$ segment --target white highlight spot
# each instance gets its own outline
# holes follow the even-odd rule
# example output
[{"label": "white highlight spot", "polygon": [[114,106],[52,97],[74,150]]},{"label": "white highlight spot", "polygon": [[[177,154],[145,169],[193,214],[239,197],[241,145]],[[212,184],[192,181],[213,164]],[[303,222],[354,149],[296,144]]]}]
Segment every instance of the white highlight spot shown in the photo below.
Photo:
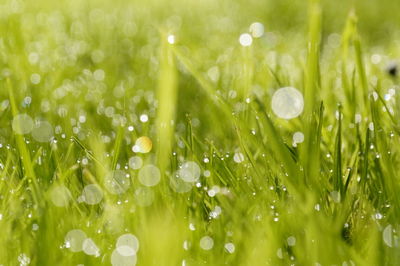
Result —
[{"label": "white highlight spot", "polygon": [[136,236],[132,234],[124,234],[119,237],[116,244],[117,250],[122,256],[131,256],[136,255],[136,253],[139,249],[139,242]]},{"label": "white highlight spot", "polygon": [[144,166],[139,172],[138,176],[140,183],[144,185],[144,186],[151,187],[156,185],[160,182],[161,176],[159,169],[154,165],[150,164]]},{"label": "white highlight spot", "polygon": [[101,202],[101,201],[103,197],[103,193],[101,189],[98,185],[92,184],[85,186],[82,192],[83,199],[87,204],[91,205],[95,205]]},{"label": "white highlight spot", "polygon": [[275,114],[280,118],[289,120],[297,117],[303,112],[304,104],[303,96],[301,92],[296,89],[292,87],[285,87],[277,90],[274,94],[272,98],[272,109]]},{"label": "white highlight spot", "polygon": [[100,256],[100,251],[96,244],[95,243],[91,238],[86,238],[88,239],[85,239],[82,245],[83,252],[88,255],[97,257]]},{"label": "white highlight spot", "polygon": [[134,146],[132,147],[132,151],[136,153],[147,153],[151,151],[152,147],[152,142],[150,138],[146,136],[142,136],[137,139]]},{"label": "white highlight spot", "polygon": [[129,167],[132,169],[136,170],[141,168],[143,164],[143,159],[141,157],[137,156],[134,156],[129,159]]},{"label": "white highlight spot", "polygon": [[31,117],[29,115],[25,114],[19,114],[14,117],[12,123],[12,128],[16,134],[21,134],[19,135],[27,134],[31,132],[33,128],[33,121]]},{"label": "white highlight spot", "polygon": [[390,247],[394,246],[393,245],[393,236],[392,231],[393,233],[392,225],[388,225],[388,227],[387,225],[383,231],[383,240],[386,245]]},{"label": "white highlight spot", "polygon": [[40,83],[41,79],[41,76],[39,74],[35,73],[31,75],[30,78],[31,83],[36,85]]},{"label": "white highlight spot", "polygon": [[243,33],[245,34],[241,34],[239,38],[239,42],[242,46],[246,47],[251,45],[253,40],[252,36],[249,34],[247,33]]},{"label": "white highlight spot", "polygon": [[212,238],[208,236],[205,236],[201,238],[200,243],[200,247],[204,250],[211,250],[213,248],[214,244],[214,242]]},{"label": "white highlight spot", "polygon": [[197,163],[196,163],[192,161],[187,161],[182,165],[181,169],[179,169],[177,173],[180,178],[186,182],[192,183],[190,182],[195,182],[199,179],[201,172],[200,168]]},{"label": "white highlight spot", "polygon": [[73,229],[66,234],[65,239],[65,243],[66,247],[70,249],[73,252],[78,252],[82,251],[83,245],[83,243],[86,238],[86,233],[79,229]]},{"label": "white highlight spot", "polygon": [[169,44],[174,44],[176,41],[176,39],[174,35],[168,35],[167,40]]},{"label": "white highlight spot", "polygon": [[263,36],[264,32],[264,25],[262,23],[258,22],[255,22],[251,24],[249,30],[253,37],[255,38],[259,38]]},{"label": "white highlight spot", "polygon": [[112,266],[132,266],[136,265],[137,261],[137,257],[135,253],[135,255],[128,256],[124,256],[119,253],[118,249],[115,249],[112,253],[111,258],[111,262]]},{"label": "white highlight spot", "polygon": [[224,246],[226,251],[231,254],[234,253],[235,249],[235,245],[232,243],[226,243]]},{"label": "white highlight spot", "polygon": [[50,194],[51,200],[54,205],[58,207],[67,207],[72,197],[70,192],[68,188],[62,185],[60,185],[52,188]]},{"label": "white highlight spot", "polygon": [[291,236],[287,238],[287,242],[289,246],[295,246],[296,242],[296,238],[293,236]]},{"label": "white highlight spot", "polygon": [[140,116],[140,120],[143,124],[144,123],[148,122],[148,115],[147,114],[143,114]]},{"label": "white highlight spot", "polygon": [[237,163],[241,163],[243,162],[245,158],[243,154],[239,152],[238,152],[236,154],[235,152],[233,159],[235,160],[233,161]]},{"label": "white highlight spot", "polygon": [[100,81],[104,80],[105,76],[105,74],[104,70],[100,69],[98,69],[94,71],[93,76],[95,80]]},{"label": "white highlight spot", "polygon": [[105,177],[104,184],[108,191],[113,194],[121,194],[125,192],[130,186],[130,179],[124,171],[120,170],[114,170],[116,171],[109,172]]},{"label": "white highlight spot", "polygon": [[151,188],[145,187],[139,187],[139,188],[135,190],[135,195],[134,193],[136,203],[140,206],[146,207],[152,204],[154,200],[154,193]]},{"label": "white highlight spot", "polygon": [[53,128],[51,124],[49,122],[45,121],[39,121],[34,127],[32,131],[32,136],[36,141],[41,142],[46,142],[50,141],[53,136]]},{"label": "white highlight spot", "polygon": [[304,140],[304,134],[301,132],[295,132],[293,135],[293,144],[295,144],[302,143]]}]

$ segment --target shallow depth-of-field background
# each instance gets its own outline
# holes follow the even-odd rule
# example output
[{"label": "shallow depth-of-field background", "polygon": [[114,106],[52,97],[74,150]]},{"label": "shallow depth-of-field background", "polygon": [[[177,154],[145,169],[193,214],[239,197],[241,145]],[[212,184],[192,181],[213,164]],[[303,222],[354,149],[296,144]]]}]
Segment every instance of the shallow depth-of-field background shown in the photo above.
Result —
[{"label": "shallow depth-of-field background", "polygon": [[[142,265],[213,265],[400,265],[399,229],[400,209],[400,92],[398,85],[396,60],[400,54],[400,2],[393,0],[309,0],[245,0],[45,1],[2,0],[0,4],[0,265],[115,265],[119,266]],[[272,107],[272,98],[277,89],[294,86],[302,95],[305,104],[300,115],[292,119],[283,119]],[[280,111],[284,113],[295,106],[283,100]]]}]

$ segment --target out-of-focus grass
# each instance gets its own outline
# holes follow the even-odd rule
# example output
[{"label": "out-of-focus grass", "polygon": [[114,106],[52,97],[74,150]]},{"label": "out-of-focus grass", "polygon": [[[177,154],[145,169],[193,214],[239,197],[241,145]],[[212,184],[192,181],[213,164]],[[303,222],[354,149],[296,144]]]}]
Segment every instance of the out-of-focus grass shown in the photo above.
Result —
[{"label": "out-of-focus grass", "polygon": [[[26,2],[13,0],[0,2],[0,201],[0,265],[111,265],[157,265],[400,265],[398,236],[400,212],[399,161],[400,144],[399,127],[400,104],[397,77],[388,74],[386,68],[399,54],[399,4],[391,0],[371,1],[210,1],[44,1]],[[290,120],[279,119],[271,110],[271,98],[277,88],[294,86],[304,94],[305,108],[300,117]],[[12,124],[17,114],[28,114],[36,127],[47,120],[52,126],[52,137],[42,143],[40,139],[49,132],[18,134]],[[139,250],[125,262],[111,260],[118,237],[129,232],[139,240]],[[91,255],[87,246],[81,252],[72,252],[66,234],[74,229],[80,229],[96,244],[97,252]],[[251,46],[242,47],[237,39],[256,21],[264,24],[265,32],[260,38],[253,38]],[[198,166],[200,177],[194,182],[184,182],[178,177],[188,161]],[[160,170],[160,180],[153,185],[145,182],[157,176],[157,171],[146,177],[133,163],[132,157]],[[150,152],[142,153],[133,150],[140,136],[150,137],[153,146]],[[102,196],[98,203],[89,204],[84,192],[88,185],[95,185]],[[305,134],[304,142],[292,146],[292,136],[297,130]],[[188,167],[190,175],[197,171],[197,167]],[[126,176],[117,180],[121,170]]]}]

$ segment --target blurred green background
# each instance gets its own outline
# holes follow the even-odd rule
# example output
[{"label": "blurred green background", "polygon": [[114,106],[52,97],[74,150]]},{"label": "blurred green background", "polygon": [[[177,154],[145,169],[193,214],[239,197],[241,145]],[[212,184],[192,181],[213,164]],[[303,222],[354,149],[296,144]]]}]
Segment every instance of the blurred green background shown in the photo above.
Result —
[{"label": "blurred green background", "polygon": [[[323,1],[287,0],[224,0],[171,0],[14,1],[2,0],[0,4],[0,199],[0,265],[110,265],[116,241],[122,234],[133,233],[138,239],[141,248],[131,259],[117,261],[116,265],[161,265],[400,265],[398,237],[400,212],[399,188],[400,138],[398,79],[385,73],[387,66],[397,60],[400,52],[400,2],[392,0]],[[271,111],[271,96],[278,87],[294,86],[305,95],[306,111],[301,117],[288,121],[277,118]],[[18,113],[26,113],[37,123],[48,120],[52,127],[52,139],[42,142],[34,135],[17,133],[11,124]],[[82,229],[96,244],[99,254],[70,251],[65,237],[72,229]],[[160,169],[161,181],[155,186],[147,186],[139,180],[140,170],[132,167],[130,161],[134,155]],[[180,185],[189,191],[177,192],[174,176],[186,161],[194,161],[202,174],[197,182]],[[130,181],[126,192],[116,195],[107,191],[107,173],[124,170]],[[265,33],[248,47],[241,46],[239,38],[255,21],[263,24]],[[100,204],[86,204],[81,198],[84,188],[91,184],[99,185],[104,194]],[[140,154],[133,151],[132,147],[140,136],[148,136],[153,142],[152,152]],[[305,133],[305,143],[295,148],[292,144],[292,134],[297,131]],[[64,206],[53,204],[60,186],[67,188],[68,193],[59,195]],[[209,250],[201,244],[205,235],[213,238],[214,246]]]}]

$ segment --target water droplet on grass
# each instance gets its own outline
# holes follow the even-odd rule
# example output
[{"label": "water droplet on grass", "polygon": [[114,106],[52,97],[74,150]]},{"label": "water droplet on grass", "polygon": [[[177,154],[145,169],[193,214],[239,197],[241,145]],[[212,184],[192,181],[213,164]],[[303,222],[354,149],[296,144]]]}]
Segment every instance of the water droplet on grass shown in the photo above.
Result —
[{"label": "water droplet on grass", "polygon": [[132,256],[136,254],[136,253],[139,249],[139,242],[136,236],[132,234],[124,234],[119,237],[116,244],[117,250],[122,256]]},{"label": "water droplet on grass", "polygon": [[378,214],[377,212],[374,216],[375,219],[380,220],[384,217],[383,216],[382,214],[378,212]]},{"label": "water droplet on grass", "polygon": [[143,114],[140,116],[140,120],[143,124],[144,123],[148,122],[148,115],[147,114]]},{"label": "water droplet on grass", "polygon": [[70,249],[73,252],[78,252],[82,251],[83,245],[83,243],[86,238],[86,233],[79,229],[73,229],[67,233],[65,237],[65,241],[66,247]]},{"label": "water droplet on grass", "polygon": [[239,42],[242,46],[246,47],[251,45],[253,40],[251,35],[247,33],[243,33],[245,34],[241,34],[239,38]]},{"label": "water droplet on grass", "polygon": [[287,244],[290,246],[295,246],[296,242],[296,238],[293,236],[291,236],[287,238]]},{"label": "water droplet on grass", "polygon": [[275,114],[280,118],[289,120],[297,117],[303,112],[304,104],[303,96],[301,92],[296,89],[292,87],[285,87],[277,90],[274,94],[272,98],[272,109]]},{"label": "water droplet on grass", "polygon": [[72,198],[71,194],[68,188],[62,185],[58,185],[60,186],[53,187],[51,190],[50,194],[51,200],[54,205],[58,207],[64,207],[68,206],[69,203]]},{"label": "water droplet on grass", "polygon": [[362,119],[362,118],[361,114],[355,114],[355,123],[361,123]]},{"label": "water droplet on grass", "polygon": [[141,168],[143,164],[143,160],[142,158],[138,156],[134,156],[129,159],[129,167],[135,170],[139,169]]},{"label": "water droplet on grass", "polygon": [[262,23],[258,22],[255,22],[250,25],[249,30],[253,37],[255,38],[259,38],[263,36],[264,32],[264,25]]},{"label": "water droplet on grass", "polygon": [[336,203],[340,203],[341,199],[341,195],[340,192],[336,191],[332,191],[331,193],[330,191],[330,195],[334,202]]},{"label": "water droplet on grass", "polygon": [[99,249],[92,239],[88,238],[84,240],[82,246],[83,252],[88,255],[97,257],[100,256],[100,251]]},{"label": "water droplet on grass", "polygon": [[103,193],[101,189],[98,185],[92,184],[89,185],[85,186],[82,192],[82,196],[83,196],[85,202],[90,205],[94,205],[99,204],[103,197]]},{"label": "water droplet on grass", "polygon": [[106,175],[104,180],[104,184],[108,191],[113,194],[121,194],[125,192],[130,186],[130,179],[123,170],[116,170],[110,172]]},{"label": "water droplet on grass", "polygon": [[211,250],[213,248],[214,244],[214,242],[212,238],[208,236],[205,236],[200,239],[200,247],[204,250]]},{"label": "water droplet on grass", "polygon": [[125,256],[132,256],[136,255],[136,253],[133,248],[130,247],[125,245],[122,245],[116,248],[116,249],[120,255]]},{"label": "water droplet on grass", "polygon": [[160,181],[161,177],[161,175],[159,170],[155,165],[149,164],[140,169],[138,176],[140,183],[144,185],[149,187],[157,185]]},{"label": "water droplet on grass", "polygon": [[137,256],[136,255],[128,256],[124,256],[119,253],[117,249],[116,249],[112,252],[111,259],[111,264],[114,266],[132,266],[136,265],[137,260]]},{"label": "water droplet on grass", "polygon": [[30,133],[32,131],[33,127],[34,124],[32,119],[29,115],[25,114],[19,114],[14,117],[12,123],[12,128],[16,134],[21,134],[21,135]]},{"label": "water droplet on grass", "polygon": [[235,153],[233,158],[234,160],[234,162],[238,163],[242,163],[244,160],[245,159],[243,154],[239,152],[238,152],[236,153]]},{"label": "water droplet on grass", "polygon": [[283,253],[281,248],[280,247],[277,251],[277,256],[279,259],[283,259]]},{"label": "water droplet on grass", "polygon": [[232,253],[230,254],[234,253],[235,249],[235,245],[232,243],[226,243],[224,246],[226,251],[229,253]]},{"label": "water droplet on grass", "polygon": [[41,76],[39,74],[35,73],[31,75],[30,78],[31,83],[36,85],[40,83],[41,79]]},{"label": "water droplet on grass", "polygon": [[105,74],[104,70],[100,69],[98,69],[94,71],[93,76],[95,80],[100,81],[104,80],[105,76]]},{"label": "water droplet on grass", "polygon": [[153,203],[154,199],[154,193],[151,188],[145,187],[139,187],[139,188],[135,190],[135,200],[138,205],[144,207],[149,206]]},{"label": "water droplet on grass", "polygon": [[394,246],[393,245],[393,235],[392,231],[393,233],[392,225],[389,225],[385,227],[385,230],[384,228],[382,235],[383,233],[383,240],[386,245],[390,247]]},{"label": "water droplet on grass", "polygon": [[301,132],[295,132],[293,135],[293,143],[295,144],[302,143],[304,140],[304,134]]},{"label": "water droplet on grass", "polygon": [[186,182],[179,177],[179,176],[180,175],[176,176],[175,175],[170,177],[170,186],[175,192],[180,193],[184,193],[189,192],[192,188],[192,183],[190,183]]},{"label": "water droplet on grass", "polygon": [[141,136],[143,137],[139,137],[136,141],[135,144],[132,149],[134,151],[132,152],[141,153],[147,153],[151,151],[152,147],[152,142],[150,138],[146,136]]},{"label": "water droplet on grass", "polygon": [[199,178],[201,173],[200,166],[199,168],[198,164],[192,161],[186,161],[182,166],[177,172],[177,173],[179,177],[180,178],[186,182],[194,182],[198,181]]},{"label": "water droplet on grass", "polygon": [[20,262],[19,266],[26,266],[30,264],[31,263],[31,259],[24,253],[21,253],[20,255],[19,253],[18,260]]},{"label": "water droplet on grass", "polygon": [[45,121],[39,121],[34,127],[31,134],[34,139],[39,142],[46,142],[50,141],[53,136],[53,128],[51,124],[49,122]]},{"label": "water droplet on grass", "polygon": [[176,40],[175,36],[173,35],[168,35],[167,40],[169,44],[174,44]]},{"label": "water droplet on grass", "polygon": [[215,67],[211,67],[207,72],[208,77],[214,82],[217,82],[218,81],[220,76],[220,72],[218,66],[213,66]]}]

